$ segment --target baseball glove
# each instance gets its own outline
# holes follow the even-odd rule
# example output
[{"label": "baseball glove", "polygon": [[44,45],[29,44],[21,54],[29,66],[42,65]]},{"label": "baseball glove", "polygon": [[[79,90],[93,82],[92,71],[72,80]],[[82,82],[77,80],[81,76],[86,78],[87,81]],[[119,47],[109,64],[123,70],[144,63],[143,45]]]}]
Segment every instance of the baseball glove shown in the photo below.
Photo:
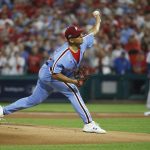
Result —
[{"label": "baseball glove", "polygon": [[79,68],[74,72],[74,78],[78,80],[78,87],[82,86],[92,73],[90,72],[90,68],[88,67],[83,66]]}]

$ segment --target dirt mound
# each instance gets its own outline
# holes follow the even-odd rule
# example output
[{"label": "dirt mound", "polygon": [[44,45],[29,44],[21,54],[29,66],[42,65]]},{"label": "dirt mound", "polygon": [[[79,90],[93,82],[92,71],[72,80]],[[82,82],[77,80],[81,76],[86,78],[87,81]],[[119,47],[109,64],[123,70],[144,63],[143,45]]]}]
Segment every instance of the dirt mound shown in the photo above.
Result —
[{"label": "dirt mound", "polygon": [[[49,112],[16,112],[7,116],[4,117],[9,118],[44,118],[53,119],[66,118],[70,119],[79,118],[78,114],[77,113],[65,112],[51,112],[53,113]],[[128,118],[144,118],[144,117],[146,118],[143,113],[91,113],[92,115],[92,117],[97,118],[123,118],[121,117]]]},{"label": "dirt mound", "polygon": [[62,128],[43,126],[21,125],[13,124],[6,124],[2,123],[4,124],[0,124],[0,144],[16,144],[20,145],[27,144],[81,144],[79,143],[86,144],[91,144],[119,142],[150,142],[150,134],[137,133],[119,132],[115,131],[111,131],[106,134],[85,133],[80,129],[74,128]]}]

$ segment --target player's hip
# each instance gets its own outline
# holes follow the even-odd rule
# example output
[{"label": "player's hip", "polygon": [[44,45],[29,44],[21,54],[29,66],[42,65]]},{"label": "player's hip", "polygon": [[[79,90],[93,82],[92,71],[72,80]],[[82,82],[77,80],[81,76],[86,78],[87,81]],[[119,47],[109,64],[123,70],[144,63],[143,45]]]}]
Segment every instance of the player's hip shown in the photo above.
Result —
[{"label": "player's hip", "polygon": [[51,71],[50,71],[48,66],[45,64],[43,64],[39,71],[39,72],[38,76],[41,81],[46,82],[51,82],[52,76]]}]

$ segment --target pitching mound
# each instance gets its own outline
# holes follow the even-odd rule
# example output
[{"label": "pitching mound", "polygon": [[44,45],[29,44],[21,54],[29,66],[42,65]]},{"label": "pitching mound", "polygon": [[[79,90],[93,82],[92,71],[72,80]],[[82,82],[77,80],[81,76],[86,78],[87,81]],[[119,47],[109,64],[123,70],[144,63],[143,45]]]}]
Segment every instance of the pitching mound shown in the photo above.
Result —
[{"label": "pitching mound", "polygon": [[150,134],[134,133],[121,132],[113,131],[109,132],[109,130],[107,134],[83,133],[81,129],[69,128],[71,129],[65,128],[60,128],[44,126],[21,125],[12,124],[0,124],[0,144],[21,144],[19,145],[26,144],[82,144],[94,144],[103,143],[122,142],[150,142]]}]

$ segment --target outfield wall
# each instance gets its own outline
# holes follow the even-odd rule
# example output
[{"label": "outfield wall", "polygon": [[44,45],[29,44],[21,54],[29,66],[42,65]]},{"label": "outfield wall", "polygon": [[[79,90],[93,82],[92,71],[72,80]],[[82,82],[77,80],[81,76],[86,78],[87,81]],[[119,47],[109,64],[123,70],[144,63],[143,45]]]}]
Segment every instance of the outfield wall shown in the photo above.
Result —
[{"label": "outfield wall", "polygon": [[[98,74],[100,75],[94,75],[89,78],[89,79],[80,90],[83,97],[85,101],[89,101],[96,100],[98,101],[103,100],[136,100],[145,101],[146,99],[149,85],[149,81],[145,75],[133,75],[133,74],[121,76],[113,75],[104,75]],[[0,101],[14,101],[19,98],[25,97],[31,94],[36,84],[37,80],[37,76],[30,75],[27,76],[10,76],[0,77]],[[53,102],[66,101],[64,96],[56,91],[53,91],[53,92],[46,101],[47,102]]]},{"label": "outfield wall", "polygon": [[89,79],[81,90],[82,96],[88,98],[88,99],[107,100],[135,100],[144,101],[146,100],[149,87],[149,81],[146,75],[136,75],[132,74],[124,75],[106,75],[98,74],[100,75],[95,75],[90,78],[90,81]]}]

